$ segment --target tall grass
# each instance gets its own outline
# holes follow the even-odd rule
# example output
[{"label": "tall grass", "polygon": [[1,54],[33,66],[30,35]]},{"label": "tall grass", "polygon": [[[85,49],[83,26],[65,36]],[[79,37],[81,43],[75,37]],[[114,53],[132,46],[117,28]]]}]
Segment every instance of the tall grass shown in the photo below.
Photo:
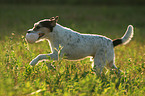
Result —
[{"label": "tall grass", "polygon": [[[1,5],[0,8],[0,44],[1,42],[0,51],[0,96],[16,96],[35,95],[41,96],[45,95],[72,96],[79,96],[83,95],[87,96],[106,95],[106,96],[111,95],[135,95],[143,96],[145,93],[145,82],[144,84],[145,74],[144,76],[145,70],[144,59],[145,53],[145,43],[144,38],[145,34],[144,30],[145,22],[144,16],[145,17],[144,7],[118,6],[98,6],[59,6],[34,6],[27,5],[23,6],[9,5]],[[131,24],[135,27],[135,32],[133,40],[129,44],[125,46],[120,46],[115,48],[116,62],[117,67],[123,71],[119,78],[116,73],[112,72],[104,73],[108,70],[104,69],[101,77],[97,77],[91,70],[91,63],[88,58],[81,61],[71,61],[61,60],[56,62],[50,61],[40,63],[34,67],[30,67],[29,63],[33,58],[39,54],[45,54],[50,53],[49,43],[46,41],[35,44],[27,44],[25,41],[25,36],[26,30],[32,27],[35,22],[43,18],[47,18],[58,15],[60,16],[59,23],[65,26],[67,26],[82,33],[100,34],[104,35],[113,39],[120,38],[124,33],[128,25]],[[52,63],[55,67],[55,69],[49,68],[49,70],[45,64]]]}]

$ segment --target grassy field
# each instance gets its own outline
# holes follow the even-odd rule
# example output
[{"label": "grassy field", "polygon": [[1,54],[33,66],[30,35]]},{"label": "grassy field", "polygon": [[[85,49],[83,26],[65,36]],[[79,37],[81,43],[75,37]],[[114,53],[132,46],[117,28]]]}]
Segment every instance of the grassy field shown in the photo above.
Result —
[{"label": "grassy field", "polygon": [[[62,6],[58,5],[58,6],[47,5],[43,6],[33,5],[23,5],[19,6],[13,5],[0,5],[0,57],[0,96],[28,96],[30,95],[39,96],[96,96],[100,95],[107,96],[119,95],[138,96],[143,96],[145,93],[145,28],[145,7],[135,6]],[[102,77],[96,77],[91,70],[91,63],[88,58],[81,61],[70,61],[62,60],[55,62],[51,61],[56,68],[55,70],[46,68],[46,64],[50,62],[42,62],[34,67],[29,66],[30,61],[39,54],[45,54],[50,53],[49,43],[45,41],[35,44],[27,44],[25,41],[25,35],[28,29],[32,27],[35,22],[42,19],[51,17],[53,16],[60,16],[59,22],[61,25],[69,27],[82,33],[97,34],[104,35],[112,39],[121,38],[125,32],[128,25],[132,23],[135,32],[134,37],[130,43],[125,46],[119,46],[115,48],[116,62],[116,66],[123,71],[120,78],[118,78],[117,74],[113,72],[106,73],[107,70],[105,68]]]}]

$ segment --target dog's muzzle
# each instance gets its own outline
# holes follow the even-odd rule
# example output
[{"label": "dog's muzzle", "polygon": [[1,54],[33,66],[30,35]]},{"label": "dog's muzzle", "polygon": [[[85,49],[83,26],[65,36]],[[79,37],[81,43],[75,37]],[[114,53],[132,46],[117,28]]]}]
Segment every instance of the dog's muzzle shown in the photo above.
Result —
[{"label": "dog's muzzle", "polygon": [[33,29],[30,29],[26,32],[29,33],[33,32]]},{"label": "dog's muzzle", "polygon": [[[39,37],[38,39],[39,39],[45,35],[45,33],[40,33],[42,32],[38,33]],[[34,33],[33,29],[30,29],[26,32],[29,33]]]},{"label": "dog's muzzle", "polygon": [[39,37],[38,39],[39,39],[45,35],[44,33],[38,33]]}]

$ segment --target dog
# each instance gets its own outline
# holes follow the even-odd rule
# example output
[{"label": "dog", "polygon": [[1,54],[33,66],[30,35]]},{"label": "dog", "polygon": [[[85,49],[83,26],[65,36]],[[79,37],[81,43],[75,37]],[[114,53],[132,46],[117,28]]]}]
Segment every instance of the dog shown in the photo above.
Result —
[{"label": "dog", "polygon": [[[45,60],[50,60],[48,59],[54,60],[54,61],[59,59],[59,57],[62,58],[65,54],[65,59],[70,60],[80,60],[86,57],[90,57],[92,58],[94,62],[92,65],[93,68],[96,73],[97,74],[101,74],[103,68],[106,67],[110,69],[110,70],[115,69],[119,70],[115,65],[115,60],[114,47],[115,47],[122,44],[127,44],[132,38],[134,33],[133,30],[133,26],[131,25],[129,25],[126,32],[123,37],[118,39],[112,40],[104,36],[99,35],[87,34],[81,34],[77,32],[70,29],[71,28],[64,27],[57,23],[59,18],[58,16],[47,19],[45,19],[38,22],[33,25],[35,26],[31,29],[29,29],[27,33],[37,33],[39,36],[38,40],[36,42],[44,40],[47,40],[49,43],[51,50],[52,53],[48,54],[41,54],[39,55],[30,62],[30,65],[34,66],[35,65],[40,61]],[[60,45],[64,48],[61,49],[61,52],[58,54],[59,47]]]}]

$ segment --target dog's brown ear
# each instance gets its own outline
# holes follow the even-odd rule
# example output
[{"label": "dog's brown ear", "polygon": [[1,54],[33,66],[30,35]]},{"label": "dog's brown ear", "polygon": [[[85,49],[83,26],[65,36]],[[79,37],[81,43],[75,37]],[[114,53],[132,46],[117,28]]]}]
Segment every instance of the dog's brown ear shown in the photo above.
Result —
[{"label": "dog's brown ear", "polygon": [[58,21],[59,16],[55,16],[57,17],[53,17],[49,19],[52,21],[51,25],[54,26],[55,26]]},{"label": "dog's brown ear", "polygon": [[56,16],[55,19],[56,22],[58,22],[59,16]]}]

